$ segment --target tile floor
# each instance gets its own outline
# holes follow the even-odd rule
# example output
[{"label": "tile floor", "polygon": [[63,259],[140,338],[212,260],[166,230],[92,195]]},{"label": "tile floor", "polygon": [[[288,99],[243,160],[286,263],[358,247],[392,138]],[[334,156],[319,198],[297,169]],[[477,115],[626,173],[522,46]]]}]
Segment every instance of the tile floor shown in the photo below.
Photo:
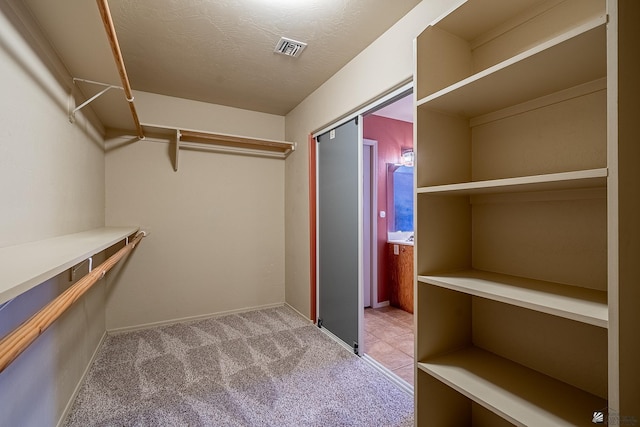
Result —
[{"label": "tile floor", "polygon": [[389,306],[375,309],[366,307],[364,314],[365,345],[364,352],[413,386],[414,383],[414,367],[413,362],[414,346],[413,315],[403,310]]}]

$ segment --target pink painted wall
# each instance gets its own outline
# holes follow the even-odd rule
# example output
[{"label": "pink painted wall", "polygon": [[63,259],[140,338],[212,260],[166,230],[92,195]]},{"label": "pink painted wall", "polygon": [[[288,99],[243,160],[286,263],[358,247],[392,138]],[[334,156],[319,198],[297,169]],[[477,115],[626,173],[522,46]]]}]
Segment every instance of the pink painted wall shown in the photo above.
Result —
[{"label": "pink painted wall", "polygon": [[386,170],[386,163],[398,163],[402,148],[413,147],[413,124],[406,122],[373,115],[364,116],[363,127],[363,138],[378,141],[377,187],[378,213],[377,217],[378,235],[378,302],[383,302],[389,300],[387,264],[387,244],[387,218],[379,218],[379,211],[387,211]]}]

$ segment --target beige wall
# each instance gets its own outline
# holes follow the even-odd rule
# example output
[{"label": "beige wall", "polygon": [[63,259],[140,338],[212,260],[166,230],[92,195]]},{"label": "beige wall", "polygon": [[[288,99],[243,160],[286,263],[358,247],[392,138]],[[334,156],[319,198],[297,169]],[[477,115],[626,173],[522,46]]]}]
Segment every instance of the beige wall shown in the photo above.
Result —
[{"label": "beige wall", "polygon": [[259,138],[280,140],[284,139],[285,123],[285,117],[281,116],[195,101],[139,91],[134,91],[136,106],[139,111],[141,123],[154,124],[170,127],[179,127],[191,130],[197,130]]},{"label": "beige wall", "polygon": [[[126,264],[118,275],[113,275],[108,290],[107,329],[126,328],[284,302],[284,160],[198,151],[180,150],[179,171],[174,172],[169,152],[172,146],[160,140],[148,140],[132,143],[122,138],[107,139],[106,170],[106,220],[108,225],[139,225],[151,232],[135,251],[135,261]],[[142,93],[136,93],[142,122],[257,137],[283,139],[284,117]]]},{"label": "beige wall", "polygon": [[298,148],[286,161],[285,181],[286,253],[286,301],[302,313],[310,315],[309,264],[308,153],[307,140],[308,134],[317,130],[371,102],[381,95],[411,79],[413,72],[413,39],[431,22],[456,5],[460,0],[431,0],[422,2],[287,115],[286,120],[286,139],[298,143]]},{"label": "beige wall", "polygon": [[[70,124],[67,114],[68,88],[58,84],[63,79],[70,83],[70,77],[53,72],[62,68],[58,62],[43,62],[42,58],[54,58],[53,53],[45,48],[32,49],[31,44],[45,46],[44,39],[37,34],[23,37],[12,25],[26,19],[19,27],[21,32],[33,24],[20,8],[16,13],[3,1],[0,8],[0,129],[0,247],[4,247],[104,226],[104,156],[102,139],[80,113],[76,124]],[[51,426],[57,423],[69,401],[104,333],[104,286],[98,285],[69,311],[0,375],[0,426]],[[61,274],[15,299],[0,309],[0,338],[69,286],[68,274]]]},{"label": "beige wall", "polygon": [[[49,70],[56,64],[43,63],[40,57],[12,26],[7,16],[3,14],[0,35],[2,42],[0,46],[1,81],[0,112],[0,194],[2,198],[0,229],[0,247],[8,246],[102,226],[104,222],[104,174],[102,137],[88,124],[81,112],[76,123],[72,125],[68,119],[67,107],[69,100],[68,88],[59,85],[58,77]],[[6,13],[12,14],[11,10],[5,5]],[[38,43],[32,38],[30,43]]]}]

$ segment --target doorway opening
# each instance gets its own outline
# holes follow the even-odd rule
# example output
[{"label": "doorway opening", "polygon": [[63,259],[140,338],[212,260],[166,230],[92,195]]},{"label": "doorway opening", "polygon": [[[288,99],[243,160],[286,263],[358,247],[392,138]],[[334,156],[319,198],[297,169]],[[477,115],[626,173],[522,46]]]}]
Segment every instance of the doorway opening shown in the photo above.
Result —
[{"label": "doorway opening", "polygon": [[[414,382],[414,357],[413,302],[414,293],[413,244],[413,206],[414,190],[413,167],[413,94],[409,91],[363,115],[363,283],[363,296],[371,295],[371,300],[363,299],[363,352],[380,365],[412,386]],[[375,147],[375,160],[370,158],[367,147]]]},{"label": "doorway opening", "polygon": [[357,112],[312,135],[310,139],[310,162],[311,180],[310,195],[312,259],[311,268],[313,280],[312,312],[319,327],[331,337],[380,369],[406,391],[411,393],[414,379],[413,340],[413,215],[413,104],[412,85],[409,83]]}]

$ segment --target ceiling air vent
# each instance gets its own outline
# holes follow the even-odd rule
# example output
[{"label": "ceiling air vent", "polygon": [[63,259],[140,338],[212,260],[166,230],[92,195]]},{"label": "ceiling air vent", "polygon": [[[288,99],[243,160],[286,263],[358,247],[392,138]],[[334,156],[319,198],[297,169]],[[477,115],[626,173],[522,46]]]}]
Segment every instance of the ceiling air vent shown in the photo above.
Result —
[{"label": "ceiling air vent", "polygon": [[293,57],[298,57],[308,44],[283,37],[282,37],[277,44],[273,52],[280,54]]}]

